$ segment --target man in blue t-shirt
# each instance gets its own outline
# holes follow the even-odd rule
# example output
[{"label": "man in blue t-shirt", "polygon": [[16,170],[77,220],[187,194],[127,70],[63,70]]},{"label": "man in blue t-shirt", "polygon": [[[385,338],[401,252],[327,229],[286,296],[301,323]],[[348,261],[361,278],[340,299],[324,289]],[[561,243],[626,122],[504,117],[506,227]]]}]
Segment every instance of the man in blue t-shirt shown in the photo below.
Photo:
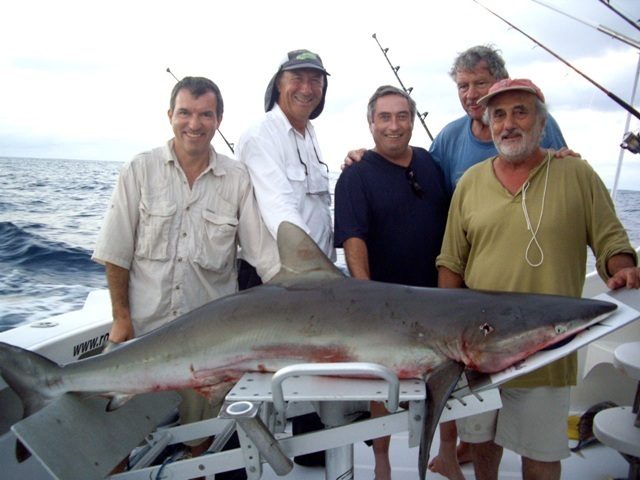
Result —
[{"label": "man in blue t-shirt", "polygon": [[[446,189],[442,172],[425,149],[409,146],[416,113],[415,103],[407,93],[391,85],[378,88],[369,101],[367,116],[375,147],[365,152],[361,161],[342,173],[336,185],[334,243],[336,247],[343,247],[349,272],[355,278],[426,287],[437,287],[437,274],[435,260],[440,251],[450,199]],[[388,455],[389,437],[374,440],[373,445],[376,462],[375,478],[383,480],[391,477]],[[371,404],[372,416],[384,415],[385,411],[383,404]]]},{"label": "man in blue t-shirt", "polygon": [[[430,148],[430,153],[442,168],[450,194],[463,173],[471,166],[497,154],[488,125],[482,122],[482,118],[485,108],[477,103],[478,99],[487,94],[491,86],[498,81],[509,77],[504,61],[496,50],[487,46],[475,46],[457,56],[449,73],[456,84],[460,102],[466,115],[446,125],[435,138]],[[562,149],[566,144],[557,122],[549,115],[546,123],[544,133],[540,144],[543,148]]]}]

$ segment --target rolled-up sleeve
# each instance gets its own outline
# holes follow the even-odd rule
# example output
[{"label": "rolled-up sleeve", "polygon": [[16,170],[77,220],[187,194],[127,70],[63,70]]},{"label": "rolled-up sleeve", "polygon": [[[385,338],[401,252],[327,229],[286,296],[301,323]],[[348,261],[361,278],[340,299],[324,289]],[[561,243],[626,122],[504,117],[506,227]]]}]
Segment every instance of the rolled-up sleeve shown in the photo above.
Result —
[{"label": "rolled-up sleeve", "polygon": [[[628,236],[616,213],[613,201],[606,187],[598,175],[585,161],[585,170],[590,177],[581,183],[581,185],[589,186],[589,196],[585,194],[585,201],[589,206],[587,220],[588,242],[591,246],[596,258],[596,268],[600,277],[606,282],[610,277],[607,267],[607,262],[612,256],[623,253],[631,255],[636,265],[638,264],[637,254],[630,244]],[[591,201],[589,205],[587,199]]]}]

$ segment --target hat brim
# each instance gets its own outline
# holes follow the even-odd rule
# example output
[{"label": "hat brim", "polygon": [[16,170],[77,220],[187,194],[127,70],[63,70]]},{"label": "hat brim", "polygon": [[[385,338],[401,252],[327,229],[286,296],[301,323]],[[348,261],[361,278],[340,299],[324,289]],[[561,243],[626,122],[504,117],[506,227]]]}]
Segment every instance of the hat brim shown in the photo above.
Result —
[{"label": "hat brim", "polygon": [[540,98],[537,91],[531,87],[523,86],[510,86],[496,91],[488,94],[478,100],[477,103],[485,107],[487,106],[489,101],[494,97],[502,93],[510,91],[522,91],[533,94],[536,98]]},{"label": "hat brim", "polygon": [[289,71],[299,69],[306,69],[304,68],[318,70],[322,72],[326,75],[330,76],[330,75],[326,70],[315,63],[303,63],[305,62],[297,64],[292,65],[288,65],[281,68],[280,71]]}]

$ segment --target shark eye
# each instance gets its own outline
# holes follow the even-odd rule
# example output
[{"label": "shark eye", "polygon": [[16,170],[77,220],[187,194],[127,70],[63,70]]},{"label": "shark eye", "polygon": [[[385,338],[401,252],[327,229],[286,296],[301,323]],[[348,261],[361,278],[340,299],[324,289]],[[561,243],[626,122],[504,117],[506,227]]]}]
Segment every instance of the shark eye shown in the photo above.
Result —
[{"label": "shark eye", "polygon": [[557,325],[556,324],[555,329],[556,334],[561,334],[567,332],[567,327],[563,325]]},{"label": "shark eye", "polygon": [[484,336],[486,336],[488,335],[494,331],[494,328],[490,325],[488,323],[484,323],[484,324],[480,326],[480,330],[482,331]]}]

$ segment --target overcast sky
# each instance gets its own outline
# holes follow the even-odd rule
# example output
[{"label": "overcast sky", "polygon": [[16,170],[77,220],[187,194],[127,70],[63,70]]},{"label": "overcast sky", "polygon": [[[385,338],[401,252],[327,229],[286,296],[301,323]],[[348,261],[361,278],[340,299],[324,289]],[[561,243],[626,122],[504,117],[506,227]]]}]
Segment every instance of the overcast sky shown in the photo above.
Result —
[{"label": "overcast sky", "polygon": [[[4,3],[0,33],[0,156],[60,158],[124,161],[171,138],[172,132],[166,114],[173,79],[165,70],[169,66],[177,76],[204,75],[219,84],[226,104],[221,130],[228,140],[235,143],[243,131],[263,114],[264,89],[286,51],[305,47],[320,54],[330,74],[327,101],[323,114],[314,121],[325,160],[335,171],[350,148],[372,145],[365,117],[367,99],[379,85],[398,83],[371,34],[377,33],[405,85],[414,87],[413,95],[421,111],[428,111],[427,124],[433,134],[462,114],[454,84],[447,73],[455,54],[473,45],[490,43],[501,49],[512,77],[530,77],[541,87],[569,145],[595,166],[608,187],[613,185],[627,113],[610,98],[534,43],[484,10],[472,0],[384,0],[312,2],[266,0],[202,1],[25,1]],[[531,0],[481,0],[485,4],[580,69],[612,93],[630,102],[638,62],[638,50]],[[543,2],[593,25],[602,25],[640,41],[640,32],[597,0],[547,0]],[[640,155],[626,154],[619,188],[640,190]],[[611,4],[633,20],[640,19],[640,0],[611,0]],[[412,144],[428,147],[430,143],[424,129],[416,122]],[[213,143],[221,153],[232,154],[217,134]],[[632,118],[630,130],[638,132],[640,122]]]}]

